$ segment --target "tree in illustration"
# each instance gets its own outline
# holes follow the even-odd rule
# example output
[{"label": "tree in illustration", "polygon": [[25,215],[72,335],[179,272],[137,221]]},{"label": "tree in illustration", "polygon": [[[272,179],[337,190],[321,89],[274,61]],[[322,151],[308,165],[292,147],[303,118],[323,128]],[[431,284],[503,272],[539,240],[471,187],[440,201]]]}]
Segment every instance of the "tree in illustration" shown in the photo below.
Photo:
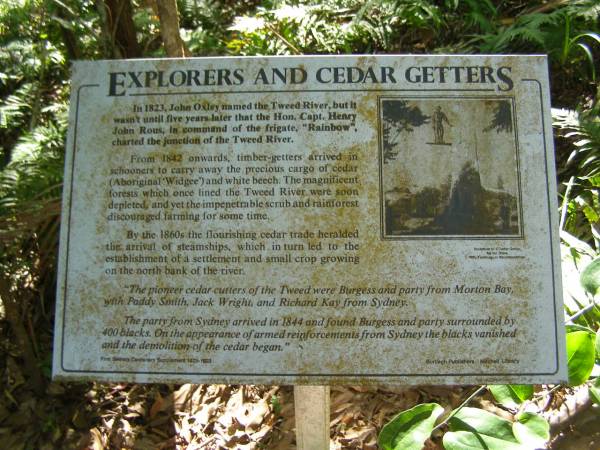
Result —
[{"label": "tree in illustration", "polygon": [[488,232],[492,226],[492,220],[487,210],[486,201],[486,194],[481,182],[481,178],[480,174],[471,162],[467,162],[463,167],[453,188],[447,205],[445,210],[439,218],[438,222],[443,226],[446,233],[457,234],[476,234]]},{"label": "tree in illustration", "polygon": [[427,187],[415,194],[416,214],[417,217],[432,217],[438,214],[442,198],[442,193],[439,189],[432,187]]},{"label": "tree in illustration", "polygon": [[509,101],[505,100],[498,102],[495,108],[494,115],[491,121],[489,126],[484,129],[485,132],[489,131],[493,129],[498,133],[503,132],[511,132],[513,128],[512,119],[511,105]]},{"label": "tree in illustration", "polygon": [[429,122],[430,116],[423,114],[419,107],[413,105],[409,105],[408,102],[399,100],[382,101],[383,131],[383,143],[384,163],[394,160],[398,154],[397,148],[399,135],[403,132],[413,132],[415,127],[418,127]]}]

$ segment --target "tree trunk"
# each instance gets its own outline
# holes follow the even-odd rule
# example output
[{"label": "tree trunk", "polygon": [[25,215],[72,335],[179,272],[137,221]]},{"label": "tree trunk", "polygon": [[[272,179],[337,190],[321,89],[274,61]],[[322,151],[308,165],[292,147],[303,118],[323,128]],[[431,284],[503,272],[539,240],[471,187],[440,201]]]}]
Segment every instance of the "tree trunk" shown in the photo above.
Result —
[{"label": "tree trunk", "polygon": [[100,1],[96,2],[99,9],[100,17],[105,19],[105,31],[109,34],[107,38],[111,44],[111,53],[113,58],[134,58],[142,56],[137,40],[135,26],[133,20],[133,9],[130,0],[104,0],[104,6]]},{"label": "tree trunk", "polygon": [[[62,37],[63,44],[64,44],[69,61],[77,60],[81,58],[81,53],[77,39],[72,30],[68,28],[61,22],[58,23]],[[56,3],[56,16],[68,23],[70,21],[75,20],[75,12],[63,4]]]},{"label": "tree trunk", "polygon": [[161,29],[161,33],[166,53],[168,57],[181,57],[190,56],[190,52],[186,47],[180,36],[178,12],[176,0],[157,0],[157,4]]},{"label": "tree trunk", "polygon": [[103,0],[95,0],[96,9],[97,9],[99,17],[99,21],[101,26],[100,45],[101,45],[102,53],[103,58],[109,59],[116,58],[121,58],[121,54],[117,55],[113,40],[109,25],[108,24],[108,14],[107,7]]},{"label": "tree trunk", "polygon": [[80,52],[77,40],[71,30],[70,30],[62,26],[60,28],[67,55],[68,55],[69,61],[77,60],[81,58],[81,52]]}]

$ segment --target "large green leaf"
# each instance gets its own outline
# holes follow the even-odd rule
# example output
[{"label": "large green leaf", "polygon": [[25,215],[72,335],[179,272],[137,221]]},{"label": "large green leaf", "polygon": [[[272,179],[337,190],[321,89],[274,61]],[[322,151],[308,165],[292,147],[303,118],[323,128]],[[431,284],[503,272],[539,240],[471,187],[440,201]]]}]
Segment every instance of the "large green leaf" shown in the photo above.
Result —
[{"label": "large green leaf", "polygon": [[378,440],[379,446],[384,450],[421,450],[432,431],[437,419],[443,412],[443,408],[439,405],[435,403],[421,404],[402,412],[396,416],[387,424],[383,428],[380,433]]},{"label": "large green leaf", "polygon": [[516,418],[516,422],[512,423],[492,413],[476,408],[463,408],[449,421],[450,431],[444,435],[443,441],[445,450],[530,450],[534,448],[542,447],[549,438],[549,425],[542,417],[529,413],[521,413]]},{"label": "large green leaf", "polygon": [[517,443],[517,440],[513,434],[511,422],[500,417],[494,414],[484,410],[476,408],[464,407],[455,415],[450,419],[449,423],[451,431],[463,431],[476,432],[477,434],[489,436],[504,441]]},{"label": "large green leaf", "polygon": [[443,445],[446,450],[531,450],[531,448],[525,447],[520,444],[508,441],[494,437],[473,432],[465,431],[456,431],[454,432],[447,432],[443,438]]},{"label": "large green leaf", "polygon": [[544,418],[536,414],[525,412],[519,414],[515,417],[516,421],[513,424],[513,430],[514,434],[520,443],[530,448],[544,448],[546,443],[550,438],[549,424]]},{"label": "large green leaf", "polygon": [[600,258],[596,258],[587,266],[581,274],[580,280],[582,285],[587,291],[593,295],[595,295],[598,290],[600,286]]},{"label": "large green leaf", "polygon": [[595,404],[600,405],[600,378],[595,378],[594,383],[590,386],[589,390],[590,396],[592,400]]},{"label": "large green leaf", "polygon": [[589,378],[595,363],[595,335],[586,331],[577,331],[568,333],[566,337],[568,364],[568,368],[569,384],[573,386],[579,385],[583,383]]},{"label": "large green leaf", "polygon": [[490,385],[488,388],[496,400],[503,405],[509,407],[515,407],[520,404],[529,399],[533,396],[534,389],[532,385]]}]

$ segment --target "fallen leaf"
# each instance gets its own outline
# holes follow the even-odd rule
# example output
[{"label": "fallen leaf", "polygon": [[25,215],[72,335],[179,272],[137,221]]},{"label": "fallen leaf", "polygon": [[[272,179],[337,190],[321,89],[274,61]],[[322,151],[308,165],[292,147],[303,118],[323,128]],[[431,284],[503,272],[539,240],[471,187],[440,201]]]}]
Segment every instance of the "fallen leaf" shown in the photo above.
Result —
[{"label": "fallen leaf", "polygon": [[97,428],[93,428],[90,430],[90,434],[92,449],[95,450],[103,450],[104,448],[104,442],[102,434]]},{"label": "fallen leaf", "polygon": [[152,405],[149,412],[149,416],[151,419],[155,417],[160,411],[162,411],[163,407],[165,404],[165,402],[163,398],[160,394],[161,393],[157,393],[156,396],[155,400]]}]

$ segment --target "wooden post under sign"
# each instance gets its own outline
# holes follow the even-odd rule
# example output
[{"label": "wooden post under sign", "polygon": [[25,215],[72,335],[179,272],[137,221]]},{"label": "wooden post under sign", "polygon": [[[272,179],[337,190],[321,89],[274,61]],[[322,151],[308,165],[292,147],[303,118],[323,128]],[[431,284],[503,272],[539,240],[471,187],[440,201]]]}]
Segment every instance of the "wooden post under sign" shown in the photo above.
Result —
[{"label": "wooden post under sign", "polygon": [[330,390],[329,386],[294,386],[295,419],[296,421],[296,441],[298,450],[328,450],[330,447],[329,431],[330,415]]}]

